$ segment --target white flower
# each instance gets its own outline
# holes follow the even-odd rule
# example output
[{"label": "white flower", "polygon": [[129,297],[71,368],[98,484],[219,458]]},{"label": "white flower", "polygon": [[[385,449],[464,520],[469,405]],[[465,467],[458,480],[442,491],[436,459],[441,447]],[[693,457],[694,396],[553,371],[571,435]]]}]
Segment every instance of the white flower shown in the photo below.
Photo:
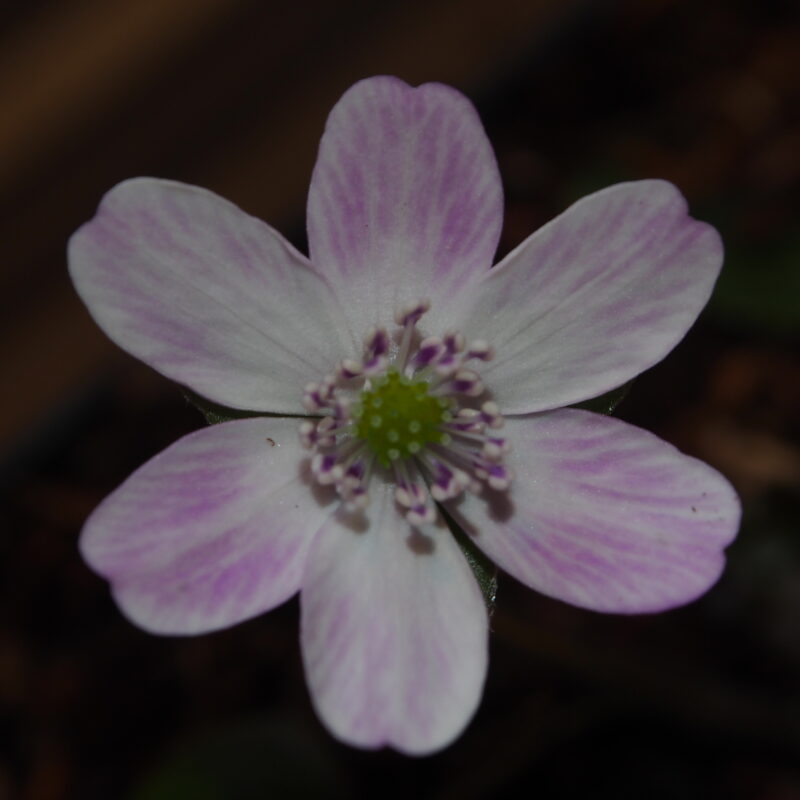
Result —
[{"label": "white flower", "polygon": [[689,217],[681,194],[667,182],[651,180],[613,186],[576,203],[489,270],[502,226],[502,192],[493,154],[473,107],[457,91],[433,83],[415,89],[383,76],[355,84],[332,110],[321,144],[308,201],[309,259],[299,253],[274,230],[208,191],[154,178],[125,181],[106,195],[95,218],[74,234],[68,250],[73,281],[97,322],[120,346],[200,395],[233,408],[295,416],[235,420],[190,434],[144,465],[97,509],[86,524],[80,546],[88,563],[111,582],[116,602],[134,623],[156,633],[196,634],[236,624],[301,593],[303,659],[311,694],[321,718],[337,737],[365,748],[388,744],[408,753],[427,753],[448,744],[463,728],[479,703],[487,662],[487,612],[474,576],[438,511],[441,505],[502,569],[538,591],[587,608],[620,612],[656,611],[690,601],[715,582],[739,520],[738,498],[721,475],[643,430],[569,406],[617,387],[661,359],[680,340],[707,301],[723,260],[716,231]]}]

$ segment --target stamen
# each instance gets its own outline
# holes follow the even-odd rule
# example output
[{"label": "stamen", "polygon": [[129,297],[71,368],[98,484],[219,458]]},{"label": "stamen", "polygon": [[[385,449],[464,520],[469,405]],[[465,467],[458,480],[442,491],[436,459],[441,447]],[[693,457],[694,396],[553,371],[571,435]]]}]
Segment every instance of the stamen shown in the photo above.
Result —
[{"label": "stamen", "polygon": [[466,369],[461,369],[453,376],[451,380],[441,385],[441,393],[451,393],[462,394],[470,397],[474,397],[483,393],[484,387],[478,375],[474,371]]},{"label": "stamen", "polygon": [[487,482],[490,487],[498,491],[504,491],[509,488],[513,479],[513,473],[511,469],[501,464],[491,465],[489,470],[478,469],[474,470],[476,475]]},{"label": "stamen", "polygon": [[390,338],[388,332],[383,328],[376,328],[371,332],[366,341],[366,350],[370,357],[374,357],[378,356],[387,355],[390,347]]},{"label": "stamen", "polygon": [[461,334],[457,332],[449,332],[444,337],[444,343],[449,353],[453,354],[463,352],[465,345],[465,337]]},{"label": "stamen", "polygon": [[497,404],[493,401],[487,401],[481,405],[481,417],[488,426],[493,429],[498,429],[503,427],[504,421],[503,417],[500,412]]},{"label": "stamen", "polygon": [[426,299],[422,299],[415,303],[404,307],[395,314],[395,322],[399,325],[405,327],[416,325],[419,320],[430,308],[430,301]]},{"label": "stamen", "polygon": [[390,340],[389,335],[385,329],[381,328],[376,328],[371,332],[366,341],[365,346],[366,358],[362,368],[365,375],[377,375],[385,371],[388,363],[388,355],[390,344]]},{"label": "stamen", "polygon": [[442,501],[456,497],[469,486],[470,480],[467,473],[457,468],[450,468],[441,460],[426,456],[421,462],[431,480],[431,494],[435,500]]},{"label": "stamen", "polygon": [[312,457],[311,464],[312,473],[317,480],[322,485],[331,485],[336,479],[335,469],[337,465],[337,460],[335,454],[329,453],[317,453]]},{"label": "stamen", "polygon": [[437,360],[447,352],[443,341],[437,337],[429,337],[423,339],[411,361],[412,366],[416,369],[421,369],[437,362]]},{"label": "stamen", "polygon": [[318,439],[315,424],[309,421],[303,421],[299,427],[299,435],[302,446],[307,449],[310,449],[316,445]]},{"label": "stamen", "polygon": [[398,504],[408,509],[405,515],[409,522],[416,524],[430,523],[435,521],[436,516],[435,511],[430,501],[430,496],[424,485],[412,480],[405,465],[398,463],[395,467],[395,474],[397,482],[397,487],[395,493],[395,498]]},{"label": "stamen", "polygon": [[299,423],[300,443],[312,452],[311,470],[315,480],[324,485],[334,485],[344,506],[353,511],[367,507],[369,482],[375,469],[383,470],[385,479],[394,480],[396,504],[411,525],[427,524],[436,520],[435,502],[449,501],[465,491],[480,492],[485,484],[499,492],[509,488],[513,475],[503,462],[510,448],[507,440],[488,433],[503,426],[503,418],[495,401],[485,400],[478,408],[471,399],[484,394],[485,387],[477,372],[464,366],[468,360],[487,361],[494,355],[491,347],[480,339],[469,345],[458,331],[423,338],[411,354],[415,326],[430,305],[424,300],[400,310],[394,319],[402,328],[395,357],[391,355],[392,338],[384,328],[373,329],[365,339],[362,362],[346,358],[339,363],[335,375],[304,387],[303,404],[308,412],[323,418]]},{"label": "stamen", "polygon": [[501,461],[504,456],[510,452],[510,445],[507,440],[500,438],[489,438],[485,442],[481,451],[482,456],[488,460],[497,463]]},{"label": "stamen", "polygon": [[482,340],[477,340],[468,347],[465,360],[474,359],[478,359],[484,361],[490,361],[494,356],[494,349],[489,344]]},{"label": "stamen", "polygon": [[471,408],[463,408],[458,411],[455,419],[444,426],[442,426],[456,433],[473,433],[482,434],[486,427],[486,423],[478,410]]},{"label": "stamen", "polygon": [[404,328],[402,337],[397,357],[397,368],[400,373],[404,373],[406,368],[408,356],[413,330],[416,324],[423,315],[430,307],[430,302],[424,299],[419,301],[414,305],[406,307],[395,315],[395,321]]},{"label": "stamen", "polygon": [[337,368],[337,377],[344,380],[355,378],[362,374],[363,370],[363,365],[351,359],[344,359]]}]

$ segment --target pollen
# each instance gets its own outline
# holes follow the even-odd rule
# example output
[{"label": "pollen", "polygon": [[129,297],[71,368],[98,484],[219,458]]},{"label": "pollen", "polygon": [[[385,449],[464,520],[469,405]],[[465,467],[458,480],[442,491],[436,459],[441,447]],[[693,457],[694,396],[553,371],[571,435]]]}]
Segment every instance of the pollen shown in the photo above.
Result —
[{"label": "pollen", "polygon": [[[362,392],[354,413],[355,436],[364,442],[384,467],[389,466],[391,462],[410,458],[428,445],[441,443],[444,436],[440,426],[450,418],[450,403],[444,398],[431,396],[428,381],[409,378],[390,369],[386,374],[375,379],[370,386]],[[381,415],[365,413],[364,409],[374,409],[381,408]]]}]

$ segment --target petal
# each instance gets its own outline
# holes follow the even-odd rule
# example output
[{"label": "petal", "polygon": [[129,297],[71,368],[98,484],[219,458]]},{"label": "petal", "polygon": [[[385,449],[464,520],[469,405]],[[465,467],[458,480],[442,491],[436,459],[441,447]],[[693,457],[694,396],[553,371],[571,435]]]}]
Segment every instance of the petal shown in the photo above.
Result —
[{"label": "petal", "polygon": [[301,595],[301,639],[308,685],[318,713],[334,735],[351,744],[364,747],[390,745],[411,755],[431,752],[448,744],[460,733],[478,705],[487,666],[487,614],[477,583],[464,557],[447,530],[435,527],[425,533],[411,529],[396,511],[390,488],[382,485],[367,510],[371,521],[363,526],[348,524],[348,519],[332,517],[320,532],[310,555]]},{"label": "petal", "polygon": [[686,333],[710,296],[722,262],[722,244],[715,229],[688,216],[685,200],[673,185],[658,179],[616,185],[582,199],[526,240],[476,286],[473,300],[463,306],[457,325],[466,333],[492,343],[498,357],[481,372],[505,413],[523,413],[560,407],[599,395],[618,386],[662,359]]},{"label": "petal", "polygon": [[303,385],[328,373],[343,356],[343,344],[352,342],[327,284],[309,268],[307,260],[266,224],[244,213],[231,203],[203,189],[169,181],[142,178],[121,182],[104,197],[96,216],[72,237],[69,247],[70,272],[77,289],[99,326],[120,346],[174,380],[189,386],[205,397],[236,408],[282,412],[300,412]]},{"label": "petal", "polygon": [[454,515],[478,544],[499,566],[524,583],[548,595],[592,610],[629,613],[657,611],[689,602],[705,592],[718,579],[724,564],[723,549],[737,533],[740,511],[738,498],[726,479],[704,463],[687,456],[650,433],[620,421],[581,410],[567,409],[525,418],[507,420],[509,439],[515,443],[509,460],[517,475],[508,495],[493,494],[488,501],[471,495],[453,509]]},{"label": "petal", "polygon": [[99,506],[86,523],[80,543],[83,556],[93,569],[111,581],[116,602],[134,623],[154,633],[195,634],[227,627],[273,608],[293,595],[299,588],[309,546],[329,512],[330,496],[312,492],[302,468],[304,453],[299,446],[295,421],[255,418],[215,425],[186,436],[140,468]]},{"label": "petal", "polygon": [[502,188],[494,155],[474,107],[462,94],[447,86],[429,83],[414,89],[396,78],[378,77],[360,81],[345,93],[329,115],[312,179],[308,203],[308,233],[311,258],[315,268],[331,279],[353,319],[373,324],[388,323],[399,305],[425,297],[437,304],[447,304],[468,282],[490,268],[502,226]]}]

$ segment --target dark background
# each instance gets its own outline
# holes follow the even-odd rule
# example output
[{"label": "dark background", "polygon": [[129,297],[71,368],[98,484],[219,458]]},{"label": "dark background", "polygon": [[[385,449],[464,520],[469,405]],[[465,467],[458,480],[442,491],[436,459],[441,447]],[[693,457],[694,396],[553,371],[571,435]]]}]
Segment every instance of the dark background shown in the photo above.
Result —
[{"label": "dark background", "polygon": [[[795,3],[676,0],[609,2],[534,0],[280,3],[224,0],[30,0],[0,6],[0,475],[4,494],[0,515],[0,798],[39,800],[365,797],[484,798],[518,791],[538,797],[800,799],[800,234],[800,24]],[[720,584],[693,606],[657,616],[615,617],[583,612],[534,594],[501,575],[486,696],[470,728],[451,748],[425,760],[352,750],[330,739],[312,713],[299,664],[297,602],[228,631],[193,639],[154,638],[127,624],[111,602],[106,585],[83,565],[75,547],[83,518],[129,471],[203,421],[175,387],[107,342],[70,290],[63,253],[68,234],[92,215],[102,193],[121,179],[144,173],[206,185],[275,225],[303,247],[303,202],[327,110],[353,81],[377,73],[452,83],[475,100],[497,152],[508,199],[501,255],[580,195],[620,180],[662,176],[681,186],[696,216],[717,225],[727,245],[727,263],[715,297],[695,328],[666,360],[637,381],[618,412],[716,466],[734,482],[745,503],[744,525]]]}]

